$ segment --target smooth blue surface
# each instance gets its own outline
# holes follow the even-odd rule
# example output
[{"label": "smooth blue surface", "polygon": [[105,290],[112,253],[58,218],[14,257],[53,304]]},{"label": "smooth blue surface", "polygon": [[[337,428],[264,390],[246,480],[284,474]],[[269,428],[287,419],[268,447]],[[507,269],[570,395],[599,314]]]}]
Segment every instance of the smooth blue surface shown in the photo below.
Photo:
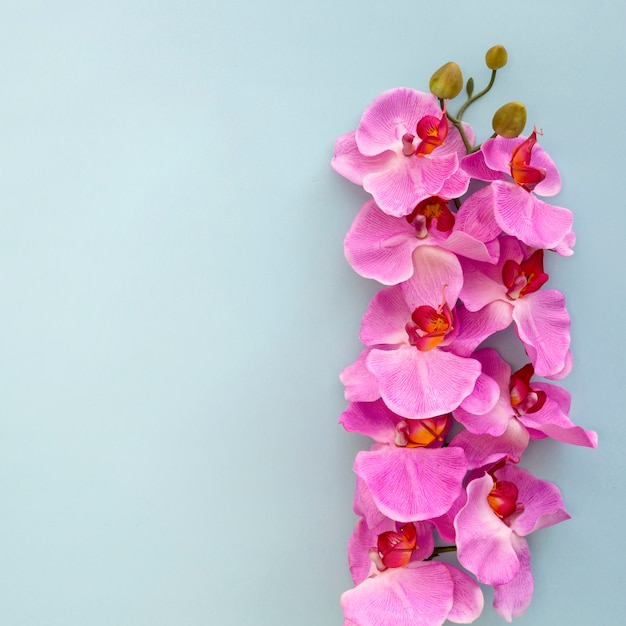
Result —
[{"label": "smooth blue surface", "polygon": [[[426,89],[431,72],[452,58],[480,85],[489,77],[482,60],[486,48],[501,41],[511,55],[494,91],[466,117],[485,138],[493,110],[508,100],[524,100],[532,123],[544,129],[542,144],[560,166],[565,187],[555,201],[574,210],[578,243],[573,258],[550,260],[551,283],[565,291],[572,320],[576,369],[564,383],[574,393],[573,420],[600,433],[598,452],[540,441],[525,456],[525,466],[560,486],[573,519],[530,538],[537,592],[520,626],[621,624],[625,605],[622,581],[626,548],[623,529],[626,422],[623,416],[626,213],[623,204],[625,5],[620,2],[424,2],[419,0],[267,2],[5,0],[0,8],[0,624],[8,626],[314,626],[342,624],[338,596],[350,583],[344,556],[352,526],[353,456],[367,441],[344,433],[336,422],[345,405],[337,373],[357,356],[359,320],[375,287],[353,273],[343,259],[342,238],[367,194],[336,175],[329,166],[335,137],[354,129],[362,111],[376,94],[397,85]],[[478,623],[487,626],[504,623],[488,606]]]}]

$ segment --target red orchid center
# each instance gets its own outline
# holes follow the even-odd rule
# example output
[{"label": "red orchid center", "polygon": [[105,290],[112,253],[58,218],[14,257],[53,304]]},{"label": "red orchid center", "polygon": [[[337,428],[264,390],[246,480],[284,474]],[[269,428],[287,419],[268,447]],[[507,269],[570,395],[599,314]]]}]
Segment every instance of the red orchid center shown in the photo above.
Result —
[{"label": "red orchid center", "polygon": [[520,144],[513,149],[511,161],[509,163],[512,179],[519,185],[530,193],[537,185],[546,178],[546,172],[545,168],[538,168],[530,165],[532,150],[537,141],[537,132],[535,128],[530,136]]},{"label": "red orchid center", "polygon": [[416,540],[416,531],[414,523],[410,522],[400,527],[397,532],[393,531],[388,531],[378,535],[377,543],[377,547],[370,552],[370,556],[376,564],[378,569],[381,571],[387,568],[397,568],[406,565],[409,561],[415,549],[417,549]]},{"label": "red orchid center", "polygon": [[436,229],[441,232],[449,232],[453,228],[455,221],[455,217],[448,207],[447,201],[440,197],[434,196],[421,201],[410,214],[406,216],[407,222],[415,227],[417,238],[422,239],[427,236],[434,219],[435,221]]},{"label": "red orchid center", "polygon": [[501,518],[509,516],[517,510],[517,499],[519,494],[517,486],[513,483],[508,481],[501,481],[499,480],[494,482],[494,485],[487,497],[488,503],[496,515]]},{"label": "red orchid center", "polygon": [[421,351],[428,351],[436,347],[445,339],[446,335],[454,329],[453,324],[453,316],[452,312],[445,301],[436,309],[427,305],[423,305],[416,308],[413,312],[411,318],[412,321],[407,324],[405,328],[409,338],[409,342]]},{"label": "red orchid center", "polygon": [[445,437],[450,428],[451,424],[450,414],[445,414],[440,416],[424,419],[405,419],[398,423],[396,427],[396,433],[395,444],[400,447],[406,447],[410,448],[421,447],[441,447],[445,441]]},{"label": "red orchid center", "polygon": [[503,266],[502,275],[503,282],[507,289],[507,297],[512,300],[518,299],[529,293],[536,291],[547,281],[549,277],[543,270],[543,250],[536,250],[530,257],[519,264],[511,259],[507,260]]},{"label": "red orchid center", "polygon": [[445,106],[441,117],[430,115],[425,116],[419,120],[416,126],[416,134],[420,141],[415,147],[416,136],[410,133],[405,133],[402,138],[403,152],[404,156],[425,156],[430,154],[438,147],[443,145],[448,133],[448,123],[445,108]]},{"label": "red orchid center", "polygon": [[546,401],[547,397],[545,391],[532,389],[530,385],[530,379],[534,374],[534,368],[531,362],[523,367],[512,375],[510,381],[510,391],[511,405],[513,409],[518,416],[536,412],[542,408]]}]

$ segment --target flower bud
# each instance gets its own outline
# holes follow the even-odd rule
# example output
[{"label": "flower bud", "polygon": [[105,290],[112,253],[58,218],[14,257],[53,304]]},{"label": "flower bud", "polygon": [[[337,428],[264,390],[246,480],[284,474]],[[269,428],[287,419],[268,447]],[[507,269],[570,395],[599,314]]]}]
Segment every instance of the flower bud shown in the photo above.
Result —
[{"label": "flower bud", "polygon": [[520,135],[525,127],[527,114],[525,106],[519,102],[509,102],[498,109],[493,117],[492,126],[496,134],[506,138],[514,138]]},{"label": "flower bud", "polygon": [[497,70],[505,66],[507,62],[508,58],[507,52],[503,45],[498,44],[498,45],[491,47],[487,52],[485,57],[486,63],[489,69],[493,70]]},{"label": "flower bud", "polygon": [[449,62],[438,69],[431,77],[429,85],[430,90],[437,98],[444,99],[450,99],[456,97],[461,91],[463,87],[463,79],[461,71],[458,65],[454,62]]}]

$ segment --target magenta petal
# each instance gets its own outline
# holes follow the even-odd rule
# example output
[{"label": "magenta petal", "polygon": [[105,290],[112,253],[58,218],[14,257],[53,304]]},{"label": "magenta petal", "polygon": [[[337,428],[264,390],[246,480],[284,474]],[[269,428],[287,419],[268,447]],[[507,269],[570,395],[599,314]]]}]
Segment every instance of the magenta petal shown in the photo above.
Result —
[{"label": "magenta petal", "polygon": [[480,415],[484,414],[493,409],[500,396],[500,388],[497,382],[482,371],[476,382],[474,389],[471,394],[464,399],[460,407],[465,411]]},{"label": "magenta petal", "polygon": [[386,165],[386,168],[373,171],[366,176],[363,181],[363,186],[365,190],[371,193],[376,203],[382,211],[396,217],[401,217],[410,213],[420,201],[432,194],[423,189],[421,169],[416,167],[412,160],[418,157],[406,157],[394,153]]},{"label": "magenta petal", "polygon": [[404,219],[392,217],[381,211],[372,199],[361,208],[345,238],[344,247],[346,258],[355,271],[366,278],[373,278],[384,284],[393,285],[408,279],[413,273],[412,253],[420,241],[415,237],[415,228]]},{"label": "magenta petal", "polygon": [[378,291],[372,299],[365,314],[362,319],[360,338],[363,343],[371,346],[381,344],[395,345],[405,343],[408,339],[405,326],[410,319],[412,311],[408,308],[400,286],[391,286]]},{"label": "magenta petal", "polygon": [[345,397],[348,401],[355,402],[368,402],[377,400],[380,396],[377,380],[366,367],[366,360],[371,348],[367,348],[360,353],[358,358],[354,363],[343,370],[340,375],[340,379],[345,387]]},{"label": "magenta petal", "polygon": [[571,230],[573,218],[571,212],[567,209],[545,203],[516,184],[503,181],[494,181],[491,185],[494,195],[494,217],[504,232],[514,236],[527,245],[536,248],[550,249],[560,244]]},{"label": "magenta petal", "polygon": [[464,572],[449,564],[443,563],[446,567],[454,583],[453,606],[449,614],[447,619],[452,622],[462,624],[470,623],[477,619],[482,612],[484,605],[484,599],[482,591],[477,583]]},{"label": "magenta petal", "polygon": [[469,469],[474,469],[493,464],[506,457],[513,462],[518,462],[529,443],[529,434],[525,427],[519,423],[517,419],[510,419],[504,432],[499,437],[486,434],[474,434],[466,430],[462,431],[451,440],[450,446],[458,446],[463,450],[468,461]]},{"label": "magenta petal", "polygon": [[462,481],[468,468],[463,452],[458,448],[449,447],[436,449],[418,448],[400,448],[392,445],[379,447],[368,451],[359,452],[356,458],[354,467],[357,475],[367,486],[379,510],[388,517],[400,522],[427,520],[445,514],[462,490]]},{"label": "magenta petal", "polygon": [[[471,177],[484,181],[503,180],[507,178],[504,173],[490,168],[486,165],[484,154],[482,150],[480,150],[464,157],[461,164],[462,169]],[[483,142],[483,146],[487,144],[487,141]]]},{"label": "magenta petal", "polygon": [[501,230],[494,217],[494,198],[491,188],[488,186],[479,190],[467,198],[463,203],[457,214],[454,229],[456,231],[463,231],[480,241],[487,242],[494,240],[500,234]]},{"label": "magenta petal", "polygon": [[525,536],[536,530],[553,525],[570,518],[564,506],[560,492],[557,486],[552,483],[538,479],[529,472],[519,467],[508,464],[496,472],[498,480],[512,481],[519,489],[518,501],[524,506],[523,512],[512,521],[511,527],[517,535]]},{"label": "magenta petal", "polygon": [[597,447],[597,434],[593,431],[588,431],[573,424],[558,402],[551,398],[551,394],[556,389],[568,393],[555,386],[544,383],[533,383],[533,389],[546,391],[547,397],[546,402],[539,411],[525,414],[519,418],[526,428],[533,429],[542,433],[554,439],[570,444],[595,448]]},{"label": "magenta petal", "polygon": [[373,171],[383,171],[389,168],[395,161],[397,156],[392,152],[388,151],[376,156],[364,156],[358,149],[355,140],[355,133],[353,132],[341,136],[336,140],[335,147],[335,152],[331,164],[335,171],[357,185],[363,185],[365,177]]},{"label": "magenta petal", "polygon": [[458,356],[435,348],[427,352],[421,352],[412,346],[407,345],[395,350],[385,351],[373,348],[367,359],[367,366],[377,380],[382,398],[390,409],[401,416],[411,418],[421,418],[434,417],[453,411],[473,390],[477,379],[480,374],[480,365],[476,360]]},{"label": "magenta petal", "polygon": [[[355,492],[353,500],[353,510],[356,515],[364,517],[367,524],[368,528],[373,529],[377,528],[388,519],[378,508],[369,489],[363,480],[357,476]],[[389,530],[387,527],[383,530]]]},{"label": "magenta petal", "polygon": [[[372,572],[373,561],[369,558],[369,549],[376,545],[376,537],[373,532],[369,529],[364,518],[360,518],[357,522],[348,543],[348,559],[350,572],[355,585],[357,585],[368,577]],[[396,529],[392,522],[389,528],[381,529],[381,531]]]},{"label": "magenta petal", "polygon": [[463,306],[457,308],[457,318],[460,329],[459,333],[450,347],[452,351],[462,356],[470,356],[482,341],[496,332],[507,328],[512,320],[513,309],[512,305],[506,302],[497,300],[475,312],[469,311]]},{"label": "magenta petal", "polygon": [[396,425],[401,418],[388,409],[381,399],[375,402],[355,403],[351,403],[341,416],[340,422],[348,432],[356,432],[370,437],[375,441],[379,443],[394,443],[396,432]]},{"label": "magenta petal", "polygon": [[556,290],[542,290],[528,294],[516,301],[513,313],[513,317],[520,340],[526,345],[531,345],[534,351],[528,353],[533,362],[535,373],[539,376],[551,376],[562,371],[565,366],[570,344],[570,319],[565,306],[565,299],[562,293]]},{"label": "magenta petal", "polygon": [[457,555],[461,565],[476,575],[479,581],[488,584],[500,584],[508,582],[513,579],[519,569],[519,561],[512,544],[513,531],[496,515],[489,505],[487,498],[494,484],[491,476],[486,474],[481,478],[471,481],[467,487],[468,499],[466,504],[459,512],[455,520],[455,526],[457,538]]},{"label": "magenta petal", "polygon": [[432,562],[412,562],[403,568],[389,569],[364,581],[354,588],[341,595],[341,604],[346,620],[360,626],[441,626],[452,608],[454,583],[444,564]]},{"label": "magenta petal", "polygon": [[510,582],[494,586],[494,596],[493,607],[507,622],[511,622],[513,617],[520,617],[530,605],[534,589],[534,581],[530,566],[530,552],[526,541],[521,538],[515,537],[513,544],[520,563],[519,571]]},{"label": "magenta petal", "polygon": [[400,286],[405,299],[410,310],[423,305],[428,305],[436,309],[445,300],[449,306],[453,307],[463,284],[463,273],[458,258],[452,252],[433,246],[419,246],[413,253],[413,260],[415,267],[414,276]]},{"label": "magenta petal", "polygon": [[396,149],[402,145],[401,141],[404,134],[409,133],[415,134],[418,121],[426,115],[441,116],[441,110],[434,95],[407,88],[397,88],[386,91],[375,98],[363,113],[359,126],[356,132],[356,142],[361,153],[371,156],[379,154],[385,150]]}]

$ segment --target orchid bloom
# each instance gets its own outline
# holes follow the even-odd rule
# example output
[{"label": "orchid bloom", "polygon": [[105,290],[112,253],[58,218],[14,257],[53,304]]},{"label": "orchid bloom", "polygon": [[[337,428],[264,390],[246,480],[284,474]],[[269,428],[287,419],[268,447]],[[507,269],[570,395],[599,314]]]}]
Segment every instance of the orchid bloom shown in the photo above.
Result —
[{"label": "orchid bloom", "polygon": [[467,574],[446,563],[423,560],[433,552],[432,525],[426,522],[410,522],[400,525],[386,518],[375,529],[370,529],[362,517],[357,523],[349,543],[349,563],[356,587],[342,594],[341,603],[345,616],[344,626],[440,626],[447,620],[458,623],[471,623],[482,613],[484,601],[480,587]]},{"label": "orchid bloom", "polygon": [[466,308],[459,311],[463,329],[460,345],[464,354],[470,354],[481,341],[496,331],[504,329],[514,320],[518,336],[524,345],[538,375],[550,378],[562,378],[569,373],[572,364],[570,348],[570,319],[565,306],[565,299],[561,291],[540,289],[549,277],[543,270],[543,249],[528,255],[523,245],[513,237],[501,235],[500,242],[501,252],[499,262],[494,265],[463,259],[464,282],[460,294]]},{"label": "orchid bloom", "polygon": [[467,502],[455,518],[457,553],[460,564],[477,576],[480,582],[494,586],[494,609],[510,623],[513,617],[521,615],[529,605],[532,597],[534,584],[530,566],[530,554],[525,537],[533,531],[564,521],[570,517],[564,507],[560,492],[554,484],[538,479],[525,470],[510,464],[497,467],[470,482],[467,487]]},{"label": "orchid bloom", "polygon": [[433,196],[419,202],[411,213],[403,217],[395,217],[382,212],[373,200],[366,202],[357,215],[345,239],[344,249],[348,263],[362,276],[375,279],[386,285],[397,284],[410,278],[419,268],[414,265],[412,256],[415,249],[423,245],[434,245],[474,260],[495,263],[499,253],[499,245],[496,238],[500,231],[499,227],[489,230],[482,227],[484,222],[478,212],[485,209],[470,202],[464,203],[456,216],[450,211],[447,200],[438,196]]},{"label": "orchid bloom", "polygon": [[[417,205],[428,197],[438,195],[448,198],[459,197],[468,189],[469,177],[460,167],[460,160],[466,154],[463,142],[456,128],[448,126],[445,110],[442,111],[435,96],[406,88],[398,88],[382,93],[367,107],[356,131],[342,136],[337,140],[332,165],[337,172],[368,191],[383,212],[398,217],[410,214]],[[465,124],[465,132],[473,141],[473,131]]]},{"label": "orchid bloom", "polygon": [[483,143],[480,150],[463,159],[462,167],[472,177],[491,182],[489,189],[492,194],[494,216],[497,223],[505,233],[514,236],[527,245],[534,248],[553,249],[564,255],[571,254],[575,238],[572,231],[572,214],[568,209],[548,204],[539,199],[536,194],[543,196],[553,196],[560,191],[561,183],[560,176],[554,162],[537,143],[537,132],[535,128],[530,136],[511,139],[498,136]]},{"label": "orchid bloom", "polygon": [[377,508],[386,516],[400,522],[431,519],[444,515],[449,509],[462,491],[462,483],[467,470],[467,462],[460,447],[443,447],[445,436],[451,424],[451,417],[447,415],[418,420],[404,419],[387,408],[381,400],[369,403],[352,403],[342,415],[340,421],[346,430],[360,433],[371,437],[376,442],[371,450],[358,452],[354,466],[359,482],[357,489],[367,489]]},{"label": "orchid bloom", "polygon": [[370,349],[363,363],[372,377],[360,376],[368,385],[374,380],[385,403],[394,413],[411,419],[434,417],[451,412],[472,393],[480,373],[480,363],[470,358],[459,356],[450,350],[458,330],[453,310],[462,284],[462,273],[458,259],[450,252],[431,246],[421,246],[414,253],[414,261],[420,269],[420,275],[398,285],[385,288],[374,296],[362,320],[361,339]]},{"label": "orchid bloom", "polygon": [[570,396],[566,390],[551,384],[531,381],[535,369],[530,362],[511,375],[510,367],[495,350],[488,348],[474,353],[473,357],[481,362],[483,373],[495,380],[500,390],[499,398],[493,408],[482,414],[474,413],[463,405],[454,411],[454,417],[467,428],[454,437],[450,445],[461,447],[465,453],[471,469],[494,463],[503,458],[518,462],[530,439],[538,439],[548,436],[566,443],[594,448],[598,445],[596,432],[585,430],[573,424],[569,418]]}]

